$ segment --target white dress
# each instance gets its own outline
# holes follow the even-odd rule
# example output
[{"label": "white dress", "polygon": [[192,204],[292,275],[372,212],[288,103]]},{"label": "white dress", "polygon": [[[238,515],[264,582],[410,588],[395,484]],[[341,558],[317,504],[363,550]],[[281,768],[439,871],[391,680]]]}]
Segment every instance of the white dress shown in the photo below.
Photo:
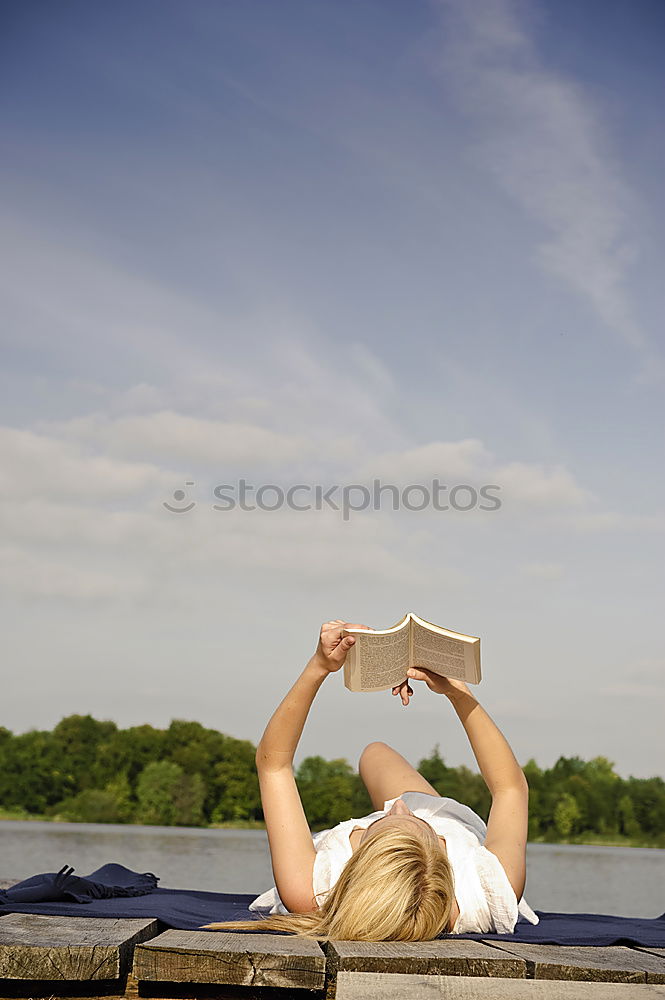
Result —
[{"label": "white dress", "polygon": [[[455,895],[460,911],[452,933],[513,933],[519,916],[536,925],[540,920],[523,897],[519,904],[499,859],[483,846],[487,831],[486,824],[473,810],[453,799],[419,792],[405,792],[401,796],[385,801],[384,808],[361,818],[353,818],[312,836],[316,852],[313,875],[313,890],[319,904],[323,902],[326,894],[336,883],[344,866],[353,853],[349,837],[354,827],[365,828],[386,814],[399,797],[416,816],[428,821],[437,834],[445,837],[448,857],[453,870]],[[289,912],[280,899],[277,889],[273,887],[259,896],[250,904],[249,910],[263,915]]]}]

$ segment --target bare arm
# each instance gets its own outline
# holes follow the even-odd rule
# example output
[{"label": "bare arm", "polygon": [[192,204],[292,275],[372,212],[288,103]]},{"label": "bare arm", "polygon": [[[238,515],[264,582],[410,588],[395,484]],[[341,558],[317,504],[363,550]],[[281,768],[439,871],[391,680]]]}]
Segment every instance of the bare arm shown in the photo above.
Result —
[{"label": "bare arm", "polygon": [[256,760],[257,768],[265,770],[279,770],[283,768],[291,768],[293,760],[310,708],[319,689],[330,672],[314,653],[298,678],[272,715],[257,747]]},{"label": "bare arm", "polygon": [[[523,894],[526,876],[526,850],[528,819],[528,783],[505,737],[466,685],[460,681],[444,678],[423,669],[408,670],[408,676],[425,681],[430,689],[449,698],[465,730],[482,776],[492,796],[492,803],[488,820],[485,847],[499,858],[518,900]],[[408,705],[408,694],[403,693],[402,700]]]},{"label": "bare arm", "polygon": [[460,687],[454,687],[450,693],[446,692],[466,732],[481,773],[493,798],[502,791],[516,787],[520,788],[527,783],[524,775],[506,739],[491,718],[466,685],[459,683]]},{"label": "bare arm", "polygon": [[314,698],[329,673],[340,670],[354,637],[341,638],[340,631],[347,624],[339,619],[322,625],[317,650],[271,717],[257,748],[256,764],[276,886],[281,900],[289,911],[308,912],[316,909],[312,883],[315,849],[293,773],[293,758]]}]

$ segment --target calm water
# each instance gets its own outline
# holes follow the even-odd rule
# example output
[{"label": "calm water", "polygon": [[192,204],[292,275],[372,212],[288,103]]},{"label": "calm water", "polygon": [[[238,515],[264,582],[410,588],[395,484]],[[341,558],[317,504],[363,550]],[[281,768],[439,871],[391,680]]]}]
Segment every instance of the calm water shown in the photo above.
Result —
[{"label": "calm water", "polygon": [[[213,830],[166,827],[0,821],[0,878],[22,879],[41,872],[58,870],[65,864],[73,865],[77,875],[86,875],[107,862],[117,862],[139,872],[151,871],[160,877],[160,887],[201,889],[210,891],[260,893],[273,885],[266,834],[261,830]],[[526,897],[533,909],[574,912],[595,912],[655,918],[665,912],[665,850],[536,844],[528,847],[528,879]]]}]

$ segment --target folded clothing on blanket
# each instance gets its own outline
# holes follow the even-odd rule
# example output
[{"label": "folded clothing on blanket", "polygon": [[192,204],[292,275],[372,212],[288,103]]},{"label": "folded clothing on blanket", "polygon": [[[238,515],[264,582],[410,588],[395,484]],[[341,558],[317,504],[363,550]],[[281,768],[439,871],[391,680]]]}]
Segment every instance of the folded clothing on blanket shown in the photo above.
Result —
[{"label": "folded clothing on blanket", "polygon": [[[247,909],[258,893],[237,894],[155,887],[159,878],[151,873],[137,873],[118,864],[107,864],[87,877],[76,878],[66,866],[58,872],[37,875],[0,892],[0,914],[14,912],[51,915],[157,919],[167,928],[198,930],[206,923],[228,920],[256,920],[256,933],[261,930],[261,918]],[[441,934],[443,938],[516,941],[525,943],[588,946],[638,945],[665,948],[665,913],[655,918],[636,918],[600,914],[547,912],[535,910],[541,921],[536,925],[519,920],[513,934]]]},{"label": "folded clothing on blanket", "polygon": [[119,864],[109,863],[86,877],[73,876],[74,868],[65,865],[56,873],[41,873],[20,882],[6,890],[0,890],[0,906],[8,907],[13,903],[41,902],[63,900],[70,900],[77,903],[87,903],[94,899],[141,896],[150,893],[157,887],[158,877],[152,873],[137,873]]}]

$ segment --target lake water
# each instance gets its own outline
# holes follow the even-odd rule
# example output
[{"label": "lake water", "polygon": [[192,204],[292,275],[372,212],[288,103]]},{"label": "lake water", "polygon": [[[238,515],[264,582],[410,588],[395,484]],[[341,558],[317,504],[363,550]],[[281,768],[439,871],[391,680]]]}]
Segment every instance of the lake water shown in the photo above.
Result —
[{"label": "lake water", "polygon": [[[74,867],[76,875],[86,875],[102,865],[113,861],[139,872],[151,871],[160,877],[160,887],[258,894],[274,884],[270,864],[267,837],[263,830],[202,829],[171,827],[0,821],[0,879],[22,879],[41,872],[58,871],[65,863]],[[526,897],[533,909],[567,912],[592,912],[656,918],[665,912],[665,850],[632,848],[536,844],[528,846],[528,877]]]}]

